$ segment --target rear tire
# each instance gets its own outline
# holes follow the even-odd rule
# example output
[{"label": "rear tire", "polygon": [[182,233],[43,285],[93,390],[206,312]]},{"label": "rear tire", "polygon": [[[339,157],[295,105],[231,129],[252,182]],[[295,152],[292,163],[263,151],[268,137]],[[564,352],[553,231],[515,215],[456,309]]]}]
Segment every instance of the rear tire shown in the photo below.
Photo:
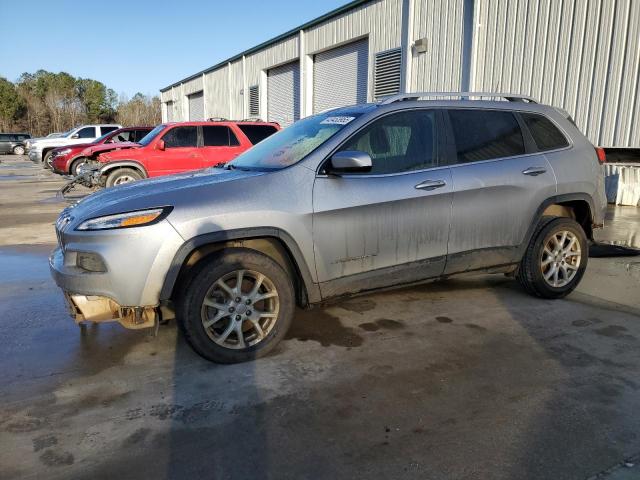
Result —
[{"label": "rear tire", "polygon": [[534,296],[551,299],[563,298],[576,288],[584,274],[588,261],[588,247],[586,235],[582,227],[573,219],[561,217],[543,217],[534,233],[522,259],[518,270],[517,279],[527,292]]},{"label": "rear tire", "polygon": [[18,155],[24,155],[25,151],[24,147],[22,146],[15,146],[13,150],[13,154]]},{"label": "rear tire", "polygon": [[107,176],[105,185],[108,188],[115,186],[133,182],[139,180],[143,178],[141,174],[137,171],[133,169],[129,168],[119,168],[109,173]]},{"label": "rear tire", "polygon": [[[292,281],[281,266],[269,257],[253,250],[241,248],[227,248],[202,261],[190,274],[179,295],[176,312],[179,326],[190,346],[205,359],[219,363],[237,363],[256,359],[267,355],[284,337],[291,324],[295,308],[295,297]],[[240,289],[237,281],[241,277]],[[238,278],[238,271],[243,273]]]}]

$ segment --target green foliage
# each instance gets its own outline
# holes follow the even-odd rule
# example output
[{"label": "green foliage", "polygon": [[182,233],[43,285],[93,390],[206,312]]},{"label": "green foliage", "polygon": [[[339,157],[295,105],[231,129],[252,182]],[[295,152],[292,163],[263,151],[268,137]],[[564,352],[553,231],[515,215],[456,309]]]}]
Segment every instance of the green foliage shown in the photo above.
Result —
[{"label": "green foliage", "polygon": [[160,104],[156,97],[150,98],[137,93],[131,101],[119,101],[115,91],[106,87],[102,82],[92,79],[77,78],[65,72],[54,73],[43,70],[39,70],[34,73],[24,72],[14,84],[0,77],[0,129],[5,131],[12,130],[26,130],[35,135],[47,134],[53,131],[64,131],[82,123],[112,122],[118,119],[122,123],[126,123],[119,119],[121,112],[126,111],[133,121],[142,118],[151,119],[160,119]]}]

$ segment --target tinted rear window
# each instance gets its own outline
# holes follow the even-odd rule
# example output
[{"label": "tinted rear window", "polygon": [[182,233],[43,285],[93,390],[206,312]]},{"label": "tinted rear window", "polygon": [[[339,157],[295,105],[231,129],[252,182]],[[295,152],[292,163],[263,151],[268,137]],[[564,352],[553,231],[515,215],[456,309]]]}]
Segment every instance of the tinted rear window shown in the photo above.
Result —
[{"label": "tinted rear window", "polygon": [[273,134],[277,131],[276,127],[269,125],[245,125],[239,124],[238,126],[242,132],[246,135],[250,142],[255,145],[257,143],[263,140]]},{"label": "tinted rear window", "polygon": [[542,115],[523,113],[521,115],[524,120],[527,127],[532,135],[537,147],[541,151],[547,151],[562,148],[568,146],[569,144],[566,138],[558,128],[547,118]]},{"label": "tinted rear window", "polygon": [[203,146],[237,146],[239,143],[235,135],[228,126],[203,126]]},{"label": "tinted rear window", "polygon": [[193,126],[187,126],[183,127],[175,127],[168,131],[162,138],[165,143],[165,148],[193,147],[197,147],[197,127]]},{"label": "tinted rear window", "polygon": [[525,148],[521,129],[513,113],[505,111],[468,109],[469,110],[448,110],[456,143],[457,163],[465,163],[499,158],[525,154]]}]

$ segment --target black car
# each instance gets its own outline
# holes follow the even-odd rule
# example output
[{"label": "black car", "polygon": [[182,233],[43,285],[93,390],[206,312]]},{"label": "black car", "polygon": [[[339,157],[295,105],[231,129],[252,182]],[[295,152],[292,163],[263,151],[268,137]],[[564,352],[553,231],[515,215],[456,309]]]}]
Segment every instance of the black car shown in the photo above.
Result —
[{"label": "black car", "polygon": [[18,155],[23,155],[25,152],[25,147],[24,143],[27,139],[31,138],[31,135],[27,133],[0,133],[0,154],[4,154],[11,153]]}]

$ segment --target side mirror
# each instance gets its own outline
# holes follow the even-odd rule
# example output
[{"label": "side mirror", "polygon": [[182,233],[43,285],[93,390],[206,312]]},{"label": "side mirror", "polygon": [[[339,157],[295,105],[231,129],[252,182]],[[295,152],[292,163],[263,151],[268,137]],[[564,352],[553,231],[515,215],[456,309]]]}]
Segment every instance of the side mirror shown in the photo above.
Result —
[{"label": "side mirror", "polygon": [[71,138],[72,139],[76,139],[80,138],[78,133],[76,133],[72,135]]},{"label": "side mirror", "polygon": [[159,140],[156,145],[156,149],[162,151],[166,150],[165,149],[165,144],[164,140]]},{"label": "side mirror", "polygon": [[372,161],[369,154],[361,151],[341,151],[336,153],[331,157],[329,166],[327,169],[329,174],[338,175],[346,173],[369,172],[372,167]]}]

